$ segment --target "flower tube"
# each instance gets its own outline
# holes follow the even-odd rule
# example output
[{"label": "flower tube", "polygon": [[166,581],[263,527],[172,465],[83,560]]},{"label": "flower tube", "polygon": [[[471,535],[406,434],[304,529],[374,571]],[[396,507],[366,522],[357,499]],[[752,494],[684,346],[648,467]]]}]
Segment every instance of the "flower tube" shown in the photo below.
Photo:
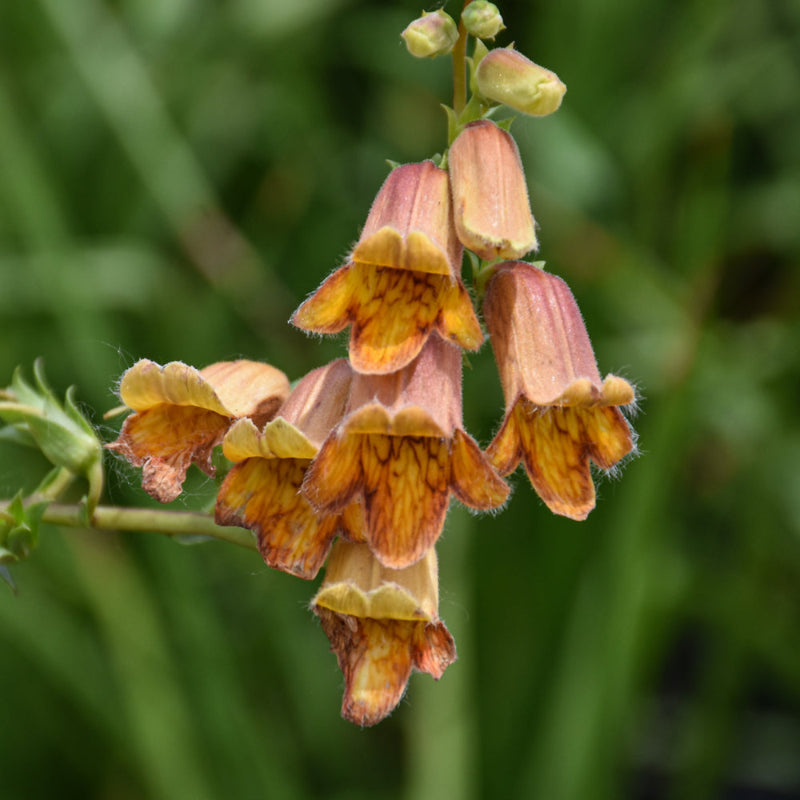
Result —
[{"label": "flower tube", "polygon": [[465,247],[487,260],[519,258],[538,247],[525,177],[518,149],[511,135],[491,121],[481,120],[469,124],[456,138],[448,152],[448,160],[453,198],[454,220],[458,238]]},{"label": "flower tube", "polygon": [[306,375],[298,384],[280,410],[278,415],[261,430],[249,419],[239,420],[230,428],[222,442],[224,456],[235,463],[219,489],[214,516],[218,524],[242,526],[254,531],[261,555],[268,566],[308,579],[315,577],[327,555],[334,537],[342,526],[360,531],[360,508],[352,504],[342,514],[316,513],[300,490],[306,472],[320,445],[330,431],[342,418],[348,398],[353,373],[346,359],[339,359]]},{"label": "flower tube", "polygon": [[436,331],[444,338],[468,350],[478,349],[483,337],[469,297],[460,278],[462,249],[454,231],[447,173],[428,161],[400,166],[391,172],[374,201],[361,236],[350,256],[349,263],[337,270],[297,310],[291,320],[294,325],[308,331],[327,334],[336,333],[351,325],[349,356],[353,368],[362,373],[386,374],[407,366],[419,353],[430,335]]},{"label": "flower tube", "polygon": [[329,639],[345,679],[342,714],[345,719],[363,726],[373,725],[385,718],[398,704],[406,688],[412,670],[426,672],[438,680],[456,657],[455,642],[438,615],[438,573],[435,551],[431,549],[413,566],[400,570],[387,569],[376,560],[366,545],[337,540],[331,553],[322,587],[312,602],[312,607]]},{"label": "flower tube", "polygon": [[318,511],[337,512],[356,500],[364,507],[364,537],[379,561],[389,568],[403,568],[416,562],[433,546],[443,527],[451,493],[468,507],[484,510],[497,507],[507,499],[508,490],[474,440],[463,430],[461,396],[461,351],[436,335],[431,337],[419,356],[406,368],[391,375],[354,375],[347,413],[340,425],[328,437],[308,470],[302,489]]},{"label": "flower tube", "polygon": [[164,366],[143,358],[123,374],[119,389],[121,400],[135,412],[126,419],[117,440],[107,445],[108,449],[122,454],[132,465],[143,468],[142,487],[154,498],[165,503],[174,500],[180,493],[189,466],[193,463],[211,477],[215,472],[211,459],[213,448],[219,444],[233,420],[249,417],[259,426],[272,417],[289,393],[288,379],[281,371],[267,364],[244,360],[214,363],[200,371],[181,362],[171,362]]},{"label": "flower tube", "polygon": [[603,380],[599,374],[591,344],[574,297],[563,280],[525,262],[502,263],[488,283],[483,309],[503,388],[506,405],[505,421],[486,452],[501,476],[511,473],[522,460],[532,485],[551,511],[577,520],[584,519],[595,506],[595,492],[589,461],[607,471],[634,449],[633,434],[619,408],[634,403],[634,390],[624,379],[610,374]]}]

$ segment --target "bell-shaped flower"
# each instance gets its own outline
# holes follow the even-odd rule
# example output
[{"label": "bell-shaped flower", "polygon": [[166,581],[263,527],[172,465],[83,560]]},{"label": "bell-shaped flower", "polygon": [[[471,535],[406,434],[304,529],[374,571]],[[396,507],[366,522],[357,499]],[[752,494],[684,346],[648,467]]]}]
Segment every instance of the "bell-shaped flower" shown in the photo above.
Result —
[{"label": "bell-shaped flower", "polygon": [[509,490],[473,439],[463,429],[461,391],[461,352],[435,334],[430,338],[418,357],[406,368],[390,375],[355,375],[345,418],[326,440],[306,474],[303,491],[319,512],[339,512],[355,500],[361,503],[364,516],[364,537],[379,561],[386,566],[397,569],[416,563],[434,544],[443,526],[451,493],[468,507],[484,510],[497,507],[506,500]]},{"label": "bell-shaped flower", "polygon": [[339,359],[306,375],[297,385],[276,416],[261,430],[249,419],[241,419],[232,425],[222,442],[223,454],[234,463],[218,491],[215,514],[217,524],[246,527],[254,532],[261,554],[268,566],[308,579],[314,578],[327,556],[334,538],[341,527],[353,529],[357,535],[361,528],[360,508],[352,503],[342,514],[316,513],[300,490],[308,466],[331,429],[340,422],[346,407],[353,373],[346,359]]},{"label": "bell-shaped flower", "polygon": [[456,137],[449,151],[448,160],[452,190],[455,226],[459,240],[467,248],[487,260],[519,258],[538,247],[523,167],[517,146],[510,134],[489,120],[480,120],[471,123]]},{"label": "bell-shaped flower", "polygon": [[483,309],[503,388],[506,406],[505,421],[486,452],[501,475],[510,474],[522,460],[533,487],[552,512],[578,520],[584,519],[595,506],[595,492],[589,461],[607,471],[634,449],[633,433],[618,407],[634,403],[634,389],[623,379],[612,374],[601,380],[587,332],[573,295],[563,280],[525,262],[502,263],[488,283]]},{"label": "bell-shaped flower", "polygon": [[194,463],[209,476],[213,476],[212,452],[234,420],[247,416],[260,426],[272,417],[289,394],[289,381],[282,372],[267,364],[244,360],[214,363],[200,371],[181,362],[171,362],[162,367],[146,358],[135,363],[121,378],[119,393],[123,403],[135,412],[126,419],[117,440],[107,445],[108,449],[122,454],[132,465],[143,468],[142,487],[159,502],[170,502],[179,495],[189,466]]},{"label": "bell-shaped flower", "polygon": [[435,551],[430,548],[415,565],[399,570],[389,569],[379,563],[365,544],[351,543],[340,539],[335,543],[327,565],[325,579],[311,605],[330,641],[345,679],[342,713],[344,718],[362,726],[372,725],[382,720],[395,708],[403,696],[412,670],[424,671],[438,680],[456,657],[455,642],[438,615],[438,575]]},{"label": "bell-shaped flower", "polygon": [[430,335],[436,331],[444,338],[468,350],[478,349],[483,337],[470,298],[460,278],[462,248],[455,234],[447,173],[429,161],[399,166],[390,173],[373,203],[361,236],[350,256],[349,263],[334,272],[297,310],[290,321],[303,330],[326,334],[336,333],[351,325],[349,355],[352,367],[362,373],[384,374],[403,368],[417,356]]}]

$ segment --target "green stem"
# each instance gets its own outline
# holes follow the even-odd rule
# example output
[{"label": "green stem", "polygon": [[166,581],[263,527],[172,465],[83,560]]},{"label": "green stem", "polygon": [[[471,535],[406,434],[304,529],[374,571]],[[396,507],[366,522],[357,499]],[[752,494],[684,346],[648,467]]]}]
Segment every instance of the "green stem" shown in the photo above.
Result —
[{"label": "green stem", "polygon": [[[251,532],[242,528],[231,526],[219,526],[207,515],[196,512],[182,512],[154,509],[138,509],[104,506],[98,506],[91,517],[91,527],[103,530],[131,531],[156,533],[168,536],[196,535],[205,536],[232,543],[248,549],[256,550],[257,546]],[[48,506],[42,517],[42,522],[69,527],[85,527],[85,509],[81,504],[59,504],[53,503]]]},{"label": "green stem", "polygon": [[453,107],[456,117],[460,117],[466,105],[467,88],[466,83],[466,51],[467,33],[463,21],[460,20],[458,26],[459,37],[452,50],[453,70]]}]

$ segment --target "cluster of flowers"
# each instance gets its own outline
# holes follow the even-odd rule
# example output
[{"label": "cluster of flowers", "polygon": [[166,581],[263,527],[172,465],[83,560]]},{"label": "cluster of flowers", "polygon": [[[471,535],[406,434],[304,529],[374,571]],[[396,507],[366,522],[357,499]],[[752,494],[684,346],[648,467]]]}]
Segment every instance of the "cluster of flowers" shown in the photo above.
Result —
[{"label": "cluster of flowers", "polygon": [[[521,259],[538,246],[519,152],[510,134],[490,120],[480,119],[463,126],[446,155],[446,169],[430,160],[393,168],[374,201],[360,237],[346,261],[296,310],[291,323],[306,331],[332,335],[350,326],[349,355],[308,373],[291,389],[285,374],[271,366],[249,361],[219,362],[199,371],[176,361],[163,367],[144,359],[123,374],[119,395],[133,412],[110,447],[143,469],[143,487],[163,503],[178,497],[190,463],[213,476],[212,451],[218,444],[232,465],[217,493],[215,521],[251,529],[266,564],[308,580],[327,562],[324,580],[312,604],[346,678],[342,714],[359,725],[373,725],[398,704],[413,668],[439,678],[456,656],[454,641],[438,614],[438,580],[435,544],[443,527],[451,495],[473,510],[496,509],[506,502],[510,489],[503,479],[522,462],[533,487],[552,512],[583,520],[596,503],[590,461],[608,470],[633,449],[632,433],[619,408],[634,401],[632,386],[617,376],[601,378],[579,310],[567,285],[559,278]],[[481,308],[495,356],[506,402],[504,422],[485,452],[464,429],[462,418],[462,351],[479,349],[484,333],[460,274],[464,248],[490,264]]]}]

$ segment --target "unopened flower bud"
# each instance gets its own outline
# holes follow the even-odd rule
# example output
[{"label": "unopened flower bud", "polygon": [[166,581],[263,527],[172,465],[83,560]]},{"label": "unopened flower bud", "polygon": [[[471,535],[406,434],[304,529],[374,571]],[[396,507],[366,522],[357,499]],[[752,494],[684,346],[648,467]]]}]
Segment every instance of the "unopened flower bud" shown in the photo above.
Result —
[{"label": "unopened flower bud", "polygon": [[40,360],[34,366],[35,386],[30,386],[23,378],[19,369],[15,372],[11,385],[6,391],[0,391],[0,420],[21,434],[29,436],[51,463],[72,473],[86,478],[89,484],[87,496],[87,507],[91,513],[100,498],[103,486],[102,447],[91,425],[82,414],[75,403],[72,389],[68,390],[64,402],[60,402],[47,384]]},{"label": "unopened flower bud", "polygon": [[447,54],[451,51],[458,38],[458,32],[455,20],[440,9],[433,13],[423,12],[422,16],[408,25],[401,35],[410,54],[416,58],[434,57]]},{"label": "unopened flower bud", "polygon": [[456,232],[463,245],[486,260],[518,258],[537,248],[535,224],[530,207],[524,173],[518,149],[510,134],[489,120],[478,120],[467,125],[452,144],[449,154],[449,162]]},{"label": "unopened flower bud", "polygon": [[496,5],[486,0],[473,0],[464,10],[461,17],[467,31],[471,35],[479,39],[494,39],[497,34],[505,29],[502,17]]},{"label": "unopened flower bud", "polygon": [[480,62],[475,73],[475,78],[479,92],[489,99],[529,115],[542,116],[555,112],[559,107],[566,88],[555,73],[536,64],[514,49],[508,48],[498,48],[490,51]]}]

